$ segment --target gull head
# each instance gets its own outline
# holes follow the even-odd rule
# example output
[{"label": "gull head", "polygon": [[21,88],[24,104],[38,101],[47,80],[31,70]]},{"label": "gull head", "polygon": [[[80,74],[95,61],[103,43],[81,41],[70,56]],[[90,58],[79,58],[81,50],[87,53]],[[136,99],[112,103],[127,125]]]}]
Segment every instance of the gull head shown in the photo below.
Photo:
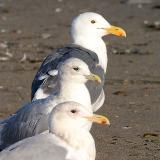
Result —
[{"label": "gull head", "polygon": [[87,64],[83,61],[77,58],[69,58],[58,66],[58,70],[59,76],[61,80],[68,81],[76,83],[85,83],[89,80],[99,82],[97,83],[101,83],[101,80],[99,76],[92,73],[90,71]]},{"label": "gull head", "polygon": [[82,129],[85,129],[85,126],[93,122],[100,124],[107,124],[109,125],[110,123],[108,119],[109,118],[103,117],[105,116],[97,115],[93,114],[91,110],[90,110],[86,107],[80,104],[75,102],[69,101],[70,102],[66,102],[58,104],[52,111],[49,118],[49,130],[50,132],[63,137],[66,138],[71,134]]},{"label": "gull head", "polygon": [[111,34],[118,36],[122,36],[126,37],[126,33],[125,32],[122,28],[111,25],[104,17],[96,13],[90,12],[86,12],[81,14],[74,19],[71,26],[71,35],[74,41],[76,41],[76,39],[82,38],[82,39],[87,37],[94,38],[101,38],[106,35]]}]

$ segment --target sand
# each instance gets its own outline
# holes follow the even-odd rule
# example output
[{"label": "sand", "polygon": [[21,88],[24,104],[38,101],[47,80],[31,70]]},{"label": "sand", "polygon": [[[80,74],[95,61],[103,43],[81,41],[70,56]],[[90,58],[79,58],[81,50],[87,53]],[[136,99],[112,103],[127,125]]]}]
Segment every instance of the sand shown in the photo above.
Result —
[{"label": "sand", "polygon": [[3,118],[14,112],[22,105],[30,101],[31,83],[36,72],[44,57],[50,53],[56,48],[70,42],[69,36],[68,32],[72,18],[80,13],[88,11],[93,11],[102,14],[111,24],[119,26],[125,29],[127,33],[127,38],[122,38],[109,35],[104,39],[107,45],[109,62],[108,65],[106,87],[105,91],[106,95],[106,100],[104,106],[97,112],[108,116],[111,122],[111,127],[94,125],[92,131],[92,133],[95,138],[97,150],[97,160],[160,160],[160,68],[160,29],[159,25],[160,7],[159,1],[121,0],[87,0],[83,1],[77,0],[25,0],[21,1],[17,0],[1,0],[0,3],[0,91],[0,118]]}]

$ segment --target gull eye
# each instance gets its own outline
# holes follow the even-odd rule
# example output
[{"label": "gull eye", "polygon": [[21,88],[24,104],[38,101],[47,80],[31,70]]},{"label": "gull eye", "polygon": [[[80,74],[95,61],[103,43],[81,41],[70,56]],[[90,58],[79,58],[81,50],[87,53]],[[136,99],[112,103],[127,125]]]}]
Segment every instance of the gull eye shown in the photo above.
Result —
[{"label": "gull eye", "polygon": [[96,23],[95,20],[91,20],[92,25],[93,24]]},{"label": "gull eye", "polygon": [[72,68],[76,71],[79,71],[81,69],[78,67],[74,67]]},{"label": "gull eye", "polygon": [[74,108],[73,110],[72,108],[71,113],[73,113],[73,114],[77,112]]}]

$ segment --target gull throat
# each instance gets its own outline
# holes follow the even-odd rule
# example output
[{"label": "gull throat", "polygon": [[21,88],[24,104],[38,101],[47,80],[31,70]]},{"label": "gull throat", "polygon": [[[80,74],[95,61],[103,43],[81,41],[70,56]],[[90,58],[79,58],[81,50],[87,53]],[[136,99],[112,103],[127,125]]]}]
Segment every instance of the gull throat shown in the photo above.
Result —
[{"label": "gull throat", "polygon": [[77,45],[79,45],[83,47],[96,53],[99,59],[99,64],[101,65],[105,72],[106,72],[108,58],[107,57],[107,51],[106,46],[102,38],[97,36],[98,37],[88,36],[89,37],[85,36],[77,36],[73,38],[73,43]]},{"label": "gull throat", "polygon": [[64,84],[63,81],[61,81],[58,86],[59,86],[59,91],[58,98],[63,99],[63,101],[67,100],[68,101],[74,101],[80,103],[85,106],[88,105],[90,106],[91,105],[91,101],[90,97],[89,92],[86,87],[85,84],[81,83],[77,83],[73,81],[72,82],[70,81],[66,81]]}]

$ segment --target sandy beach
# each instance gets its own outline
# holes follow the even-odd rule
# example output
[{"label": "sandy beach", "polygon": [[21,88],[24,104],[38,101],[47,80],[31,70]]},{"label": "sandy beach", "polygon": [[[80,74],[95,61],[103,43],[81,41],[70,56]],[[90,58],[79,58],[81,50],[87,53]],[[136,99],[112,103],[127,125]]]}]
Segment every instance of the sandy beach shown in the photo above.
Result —
[{"label": "sandy beach", "polygon": [[127,38],[123,38],[110,35],[104,38],[108,51],[108,64],[105,90],[106,98],[104,106],[97,112],[107,116],[111,122],[111,127],[94,125],[92,129],[92,134],[95,138],[97,150],[97,155],[96,160],[160,160],[160,18],[160,1],[148,0],[88,0],[84,1],[76,0],[12,0],[0,0],[0,118],[4,118],[13,113],[20,107],[30,101],[31,93],[31,84],[35,74],[44,58],[46,56],[57,48],[61,47],[70,42],[69,29],[72,19],[80,13],[88,11],[96,12],[103,15],[111,24],[124,28],[127,34]]}]

